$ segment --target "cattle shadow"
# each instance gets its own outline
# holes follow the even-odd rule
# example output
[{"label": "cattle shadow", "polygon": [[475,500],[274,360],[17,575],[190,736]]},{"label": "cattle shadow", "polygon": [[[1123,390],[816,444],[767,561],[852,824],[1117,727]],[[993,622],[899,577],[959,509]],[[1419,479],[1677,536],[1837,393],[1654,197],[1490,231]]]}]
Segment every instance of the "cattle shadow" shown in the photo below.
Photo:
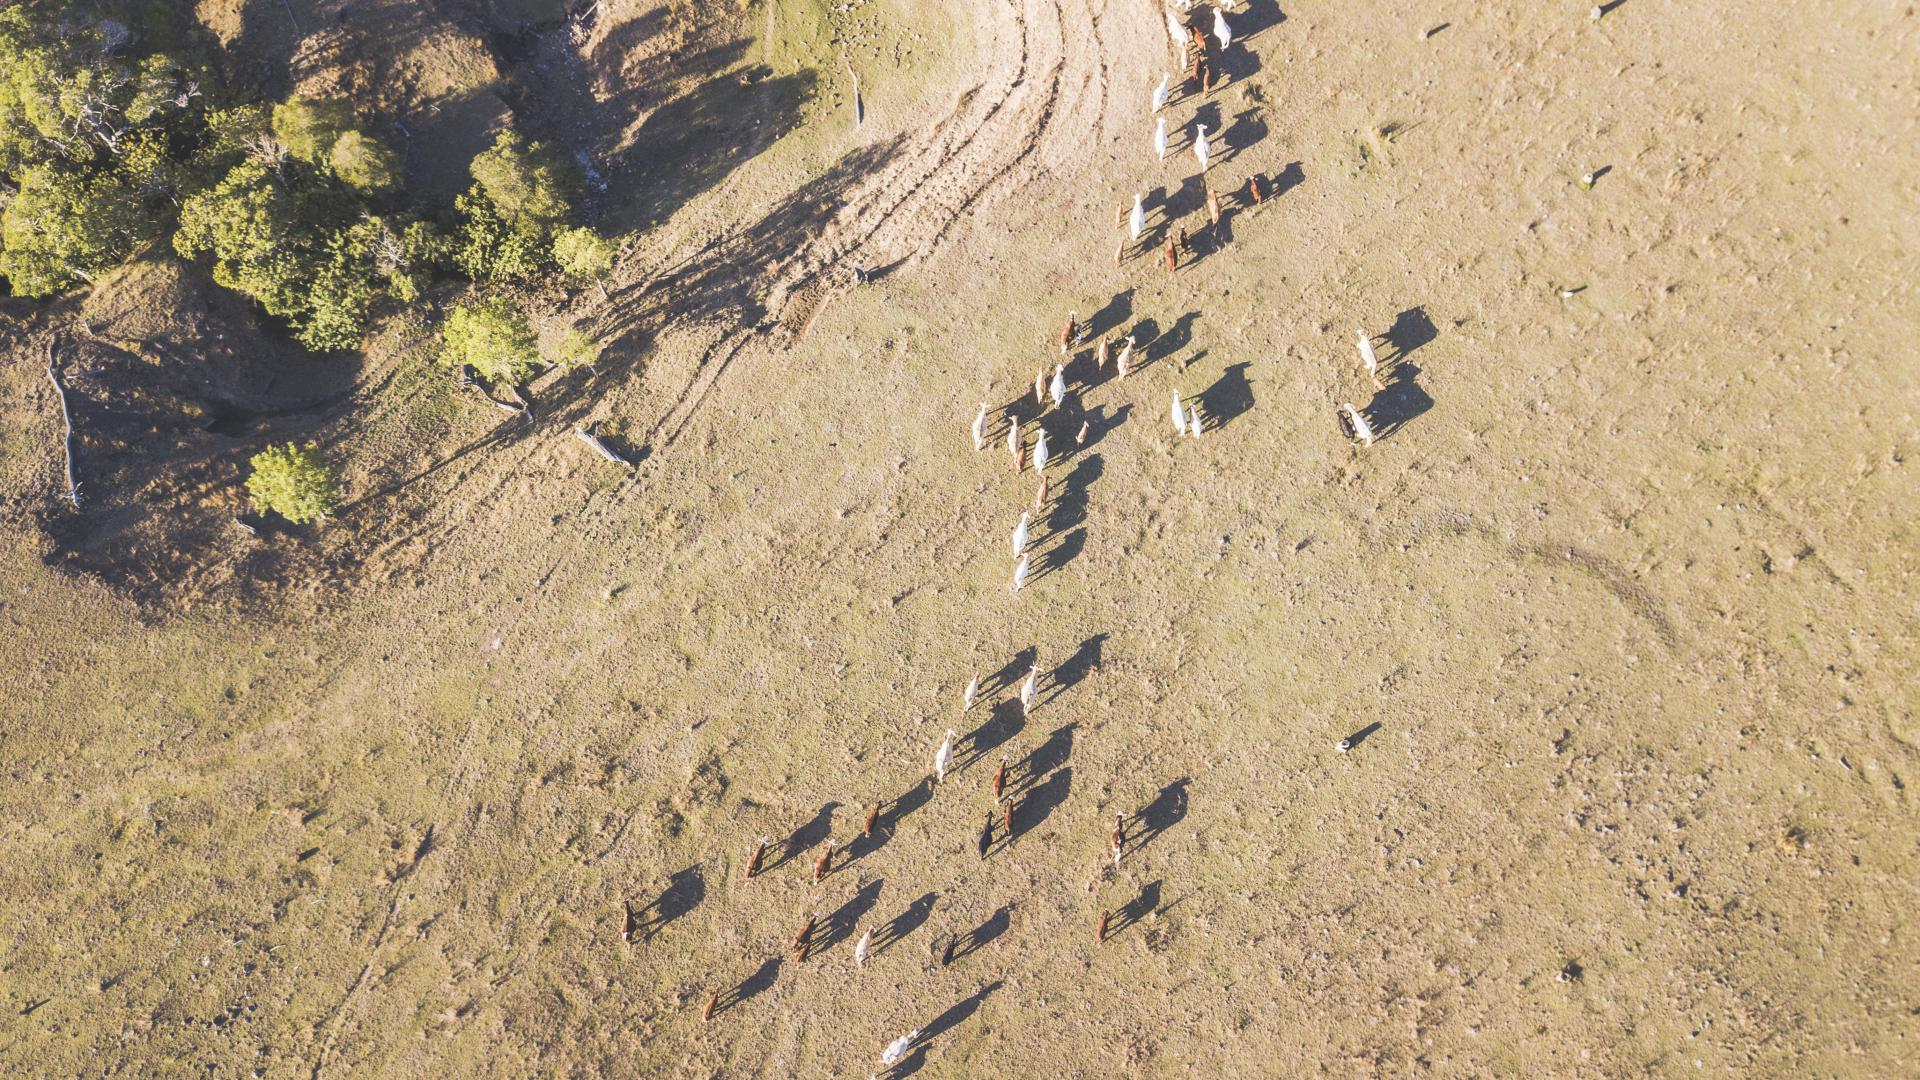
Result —
[{"label": "cattle shadow", "polygon": [[777,859],[762,868],[761,873],[768,873],[786,864],[807,849],[827,839],[832,833],[832,812],[842,804],[829,801],[813,817],[780,842],[780,853]]},{"label": "cattle shadow", "polygon": [[1437,330],[1429,317],[1422,307],[1413,307],[1399,313],[1391,327],[1385,332],[1384,337],[1396,350],[1393,358],[1396,362],[1437,338]]},{"label": "cattle shadow", "polygon": [[1143,886],[1140,893],[1120,909],[1113,918],[1109,920],[1107,938],[1112,939],[1147,917],[1158,907],[1161,891],[1161,882],[1156,880]]},{"label": "cattle shadow", "polygon": [[1349,735],[1345,741],[1348,749],[1356,748],[1369,737],[1380,729],[1381,725],[1379,722],[1373,722]]},{"label": "cattle shadow", "polygon": [[1287,17],[1281,10],[1276,0],[1248,0],[1245,10],[1232,20],[1233,39],[1237,42],[1251,39],[1263,31],[1284,22]]},{"label": "cattle shadow", "polygon": [[981,692],[986,693],[998,692],[1016,684],[1032,666],[1037,657],[1037,649],[1031,645],[1017,653],[1006,665],[989,675],[982,683]]},{"label": "cattle shadow", "polygon": [[1195,231],[1195,235],[1206,222],[1204,214],[1207,187],[1205,177],[1195,174],[1184,178],[1179,188],[1167,201],[1169,227],[1175,225],[1190,216],[1196,216],[1199,223]]},{"label": "cattle shadow", "polygon": [[902,940],[926,922],[937,901],[937,893],[928,892],[909,904],[907,908],[884,925],[875,937],[872,952],[877,955]]},{"label": "cattle shadow", "polygon": [[1181,778],[1164,786],[1153,801],[1137,813],[1136,817],[1143,828],[1132,845],[1133,851],[1143,848],[1186,817],[1188,809],[1187,787],[1191,784],[1190,778]]},{"label": "cattle shadow", "polygon": [[1063,766],[1047,774],[1046,779],[1026,792],[1016,807],[1014,835],[1007,837],[1009,844],[1018,835],[1022,835],[1043,824],[1064,802],[1070,794],[1073,769],[1069,766]]},{"label": "cattle shadow", "polygon": [[1217,151],[1218,141],[1222,134],[1223,124],[1219,102],[1209,100],[1197,106],[1184,129],[1190,136],[1197,131],[1200,125],[1204,125],[1214,146],[1209,148]]},{"label": "cattle shadow", "polygon": [[699,865],[695,864],[673,874],[660,895],[635,913],[641,917],[635,928],[638,937],[643,943],[650,940],[669,924],[689,913],[705,899],[706,887],[703,873]]},{"label": "cattle shadow", "polygon": [[1385,388],[1375,393],[1363,411],[1374,432],[1375,442],[1389,438],[1414,419],[1433,408],[1434,401],[1416,382],[1421,369],[1409,361],[1394,364]]},{"label": "cattle shadow", "polygon": [[1181,315],[1170,328],[1154,337],[1139,350],[1144,355],[1140,365],[1144,368],[1150,364],[1167,359],[1191,343],[1194,323],[1200,316],[1200,312],[1194,311]]},{"label": "cattle shadow", "polygon": [[1104,644],[1110,635],[1104,631],[1084,639],[1069,658],[1054,669],[1050,691],[1043,700],[1050,701],[1076,686],[1101,665]]},{"label": "cattle shadow", "polygon": [[997,980],[952,1006],[922,1028],[904,1060],[872,1076],[872,1080],[904,1080],[919,1073],[924,1067],[932,1042],[972,1016],[988,996],[1003,985]]},{"label": "cattle shadow", "polygon": [[1220,134],[1220,140],[1224,147],[1224,152],[1216,152],[1213,156],[1213,164],[1220,164],[1231,160],[1247,149],[1257,144],[1265,138],[1269,132],[1268,125],[1258,117],[1258,109],[1247,109],[1236,114],[1232,122]]},{"label": "cattle shadow", "polygon": [[1224,426],[1249,411],[1254,406],[1254,397],[1246,373],[1251,364],[1244,362],[1228,366],[1218,380],[1198,394],[1202,406],[1203,430],[1212,430]]},{"label": "cattle shadow", "polygon": [[862,886],[850,899],[826,917],[822,926],[816,928],[816,937],[811,940],[808,952],[809,957],[851,937],[861,920],[876,906],[884,879],[876,878]]},{"label": "cattle shadow", "polygon": [[[1085,444],[1077,448],[1076,455],[1088,455],[1079,459],[1082,464],[1087,460],[1097,460],[1098,455],[1092,455],[1091,451],[1106,435],[1124,424],[1133,407],[1131,402],[1120,406],[1108,415],[1105,406],[1097,406],[1087,411],[1083,416],[1089,425],[1088,438]],[[1069,485],[1074,483],[1074,472],[1066,478]],[[1067,497],[1063,490],[1062,499]]]},{"label": "cattle shadow", "polygon": [[1303,183],[1305,179],[1302,163],[1297,161],[1290,163],[1274,176],[1272,198],[1279,198]]},{"label": "cattle shadow", "polygon": [[1039,568],[1028,577],[1026,583],[1030,586],[1061,570],[1083,551],[1086,543],[1086,532],[1084,528],[1076,528],[1064,534],[1054,546],[1041,553]]},{"label": "cattle shadow", "polygon": [[1023,729],[1025,724],[1024,712],[1016,698],[995,702],[987,719],[960,740],[965,752],[957,754],[951,772],[958,772],[985,757]]},{"label": "cattle shadow", "polygon": [[1092,314],[1087,321],[1087,336],[1094,340],[1122,326],[1132,315],[1132,302],[1135,290],[1130,287],[1117,293],[1100,309]]},{"label": "cattle shadow", "polygon": [[956,962],[983,948],[1006,932],[1010,926],[1010,906],[1002,905],[984,922],[961,935],[959,943],[953,950],[951,962]]},{"label": "cattle shadow", "polygon": [[972,1016],[989,995],[1001,988],[1003,982],[996,980],[946,1010],[923,1028],[916,1046],[923,1046],[932,1042]]},{"label": "cattle shadow", "polygon": [[928,804],[931,799],[934,783],[930,777],[923,777],[883,808],[876,823],[876,833],[890,833],[903,818]]},{"label": "cattle shadow", "polygon": [[916,1074],[924,1067],[928,1048],[924,1045],[916,1045],[903,1060],[879,1073],[873,1075],[872,1080],[903,1080]]},{"label": "cattle shadow", "polygon": [[1015,779],[1008,784],[1010,788],[1029,788],[1044,775],[1064,765],[1071,755],[1077,720],[1054,729],[1046,740],[1027,754],[1011,772]]},{"label": "cattle shadow", "polygon": [[728,991],[722,992],[715,1004],[714,1015],[718,1015],[748,1000],[772,986],[776,980],[783,958],[776,956],[768,959],[754,972]]}]

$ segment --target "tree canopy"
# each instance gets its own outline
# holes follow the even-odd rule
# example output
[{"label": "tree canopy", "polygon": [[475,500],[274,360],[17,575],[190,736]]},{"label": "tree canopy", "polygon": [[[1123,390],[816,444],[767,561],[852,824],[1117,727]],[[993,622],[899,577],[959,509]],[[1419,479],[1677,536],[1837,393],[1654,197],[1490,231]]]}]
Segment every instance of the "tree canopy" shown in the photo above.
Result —
[{"label": "tree canopy", "polygon": [[458,304],[449,314],[443,328],[443,345],[439,355],[441,363],[453,368],[468,364],[489,381],[518,384],[530,377],[540,364],[536,337],[525,315],[506,297],[494,297],[471,306]]},{"label": "tree canopy", "polygon": [[251,504],[256,512],[275,512],[294,524],[302,524],[329,515],[338,503],[338,475],[322,458],[315,443],[310,442],[302,446],[291,443],[270,447],[250,459],[252,470],[246,482]]},{"label": "tree canopy", "polygon": [[165,35],[131,28],[131,12],[116,20],[111,8],[52,2],[0,7],[0,273],[16,293],[29,296],[53,295],[121,261],[141,242],[165,227],[158,205],[178,179],[167,165],[166,146],[177,132],[192,132],[200,126],[203,74],[194,63],[155,47]]},{"label": "tree canopy", "polygon": [[511,129],[500,132],[493,145],[472,161],[473,186],[455,201],[461,222],[454,261],[465,275],[482,282],[527,278],[554,265],[554,238],[574,214],[573,199],[578,189],[578,176],[542,143],[529,142]]}]

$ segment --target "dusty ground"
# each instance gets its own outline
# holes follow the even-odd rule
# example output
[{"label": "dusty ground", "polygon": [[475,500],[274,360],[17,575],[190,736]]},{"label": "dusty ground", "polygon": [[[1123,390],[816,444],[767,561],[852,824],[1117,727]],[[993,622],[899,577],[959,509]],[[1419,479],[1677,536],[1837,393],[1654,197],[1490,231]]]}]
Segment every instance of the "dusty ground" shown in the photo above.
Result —
[{"label": "dusty ground", "polygon": [[[675,45],[676,13],[617,3],[570,63],[551,34],[521,40],[496,96],[607,165],[602,220],[641,231],[612,295],[555,300],[614,344],[599,373],[537,384],[543,423],[523,429],[426,368],[420,326],[396,319],[361,364],[305,377],[351,402],[184,436],[139,490],[193,495],[153,513],[114,486],[134,465],[96,456],[87,509],[55,503],[57,415],[25,310],[8,308],[0,748],[4,769],[0,1071],[22,1076],[868,1076],[888,1040],[924,1029],[903,1071],[924,1076],[1612,1075],[1907,1076],[1920,1069],[1915,831],[1915,370],[1920,25],[1904,6],[1617,3],[1596,23],[1580,4],[1243,4],[1223,87],[1170,105],[1173,124],[1210,123],[1227,223],[1176,275],[1145,254],[1114,268],[1115,210],[1143,190],[1155,241],[1203,198],[1182,137],[1164,164],[1151,152],[1148,95],[1166,61],[1158,12],[1147,0],[870,0],[839,10],[779,1]],[[1123,383],[1073,362],[1074,402],[1043,420],[1057,453],[1030,586],[1010,595],[1007,536],[1036,483],[965,436],[981,399],[1032,418],[1031,386],[1069,309],[1146,341],[1147,364]],[[256,541],[217,527],[246,452],[293,434],[320,436],[348,467],[351,507],[326,528]],[[1000,756],[1012,759],[1018,835],[982,862],[972,851]],[[645,460],[627,476],[570,436],[589,417]],[[1367,406],[1388,435],[1357,451],[1335,429],[1333,401]],[[1165,415],[1171,388],[1201,398],[1205,437],[1178,442]],[[1356,329],[1378,334],[1389,387],[1375,396],[1353,356]],[[962,733],[958,778],[919,786],[946,728]],[[75,343],[74,378],[109,393],[107,345]],[[788,937],[817,910],[825,944],[803,963],[782,956]],[[1112,814],[1138,815],[1118,871],[1104,869]],[[623,905],[658,902],[644,943],[622,944]],[[1046,674],[1030,717],[1009,702],[1031,657]],[[866,926],[898,939],[856,970],[852,939]],[[1235,194],[1256,173],[1285,190],[1256,210]],[[842,53],[861,75],[868,122],[855,130]],[[818,887],[809,869],[829,835],[844,854]],[[991,703],[960,713],[960,687],[979,673]],[[759,836],[777,840],[761,876],[743,880]],[[846,288],[851,263],[887,270],[875,285]],[[857,839],[872,801],[886,804],[875,840]]]}]

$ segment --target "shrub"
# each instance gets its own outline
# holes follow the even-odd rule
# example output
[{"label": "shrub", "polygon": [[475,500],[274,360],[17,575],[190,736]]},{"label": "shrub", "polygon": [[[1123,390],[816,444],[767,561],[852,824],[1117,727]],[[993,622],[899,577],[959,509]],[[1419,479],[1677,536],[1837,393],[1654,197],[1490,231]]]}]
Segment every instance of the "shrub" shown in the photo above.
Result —
[{"label": "shrub", "polygon": [[451,368],[469,364],[488,381],[518,384],[529,378],[540,364],[536,338],[527,320],[508,299],[496,297],[473,306],[457,305],[449,315],[443,328],[443,346],[439,355],[440,363]]},{"label": "shrub", "polygon": [[251,458],[252,471],[247,480],[250,501],[256,512],[275,512],[294,524],[302,524],[328,515],[338,502],[337,475],[322,459],[315,444],[310,442],[303,447],[290,443],[277,447],[270,447]]},{"label": "shrub", "polygon": [[398,187],[401,179],[401,163],[398,155],[381,142],[357,130],[348,130],[336,139],[328,155],[328,161],[333,172],[343,182],[360,191],[371,195],[384,193]]},{"label": "shrub", "polygon": [[333,100],[322,100],[294,97],[274,107],[271,116],[272,132],[292,157],[310,164],[324,164],[335,143],[351,127],[351,115],[345,103]]},{"label": "shrub", "polygon": [[602,352],[601,344],[579,330],[569,330],[563,336],[555,350],[554,365],[562,371],[571,371],[581,367],[589,367],[596,364]]},{"label": "shrub", "polygon": [[602,284],[611,271],[615,255],[615,247],[611,240],[600,236],[591,229],[581,227],[566,230],[557,235],[553,244],[553,256],[563,274],[574,284]]}]

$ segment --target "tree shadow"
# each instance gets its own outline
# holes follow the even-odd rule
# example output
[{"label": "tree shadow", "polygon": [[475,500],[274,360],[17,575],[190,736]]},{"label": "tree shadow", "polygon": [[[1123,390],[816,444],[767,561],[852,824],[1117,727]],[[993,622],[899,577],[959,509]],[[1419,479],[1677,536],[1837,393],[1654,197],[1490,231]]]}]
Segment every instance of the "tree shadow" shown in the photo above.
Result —
[{"label": "tree shadow", "polygon": [[[852,149],[821,176],[788,195],[750,227],[727,234],[614,291],[593,320],[592,334],[607,345],[592,377],[576,389],[568,405],[582,415],[600,398],[626,383],[639,365],[645,342],[668,324],[713,321],[732,331],[756,328],[765,312],[754,297],[793,260],[804,258],[809,243],[845,206],[856,186],[895,158],[904,144],[903,136]],[[677,400],[703,381],[705,365],[724,362],[732,353],[722,351],[716,358],[706,358],[686,379],[686,387],[669,395]],[[659,436],[658,425],[644,442],[651,443]],[[576,417],[566,414],[560,420],[570,424]]]},{"label": "tree shadow", "polygon": [[673,874],[661,894],[635,913],[641,918],[635,928],[642,942],[649,941],[670,923],[689,913],[704,900],[706,889],[703,873],[699,865],[695,864]]},{"label": "tree shadow", "polygon": [[961,739],[965,751],[957,753],[952,772],[958,772],[986,756],[1024,728],[1025,720],[1024,711],[1016,699],[1007,699],[994,703],[988,718]]},{"label": "tree shadow", "polygon": [[1104,642],[1111,636],[1104,631],[1084,639],[1069,658],[1054,669],[1051,691],[1044,700],[1050,701],[1076,686],[1101,665]]},{"label": "tree shadow", "polygon": [[1393,325],[1385,332],[1384,337],[1396,350],[1393,360],[1397,361],[1437,338],[1437,330],[1422,307],[1413,307],[1398,314]]},{"label": "tree shadow", "polygon": [[937,901],[937,894],[929,891],[908,905],[906,909],[883,926],[875,936],[872,951],[875,956],[902,940],[926,922]]},{"label": "tree shadow", "polygon": [[[645,183],[625,193],[619,201],[622,232],[656,226],[696,195],[711,188],[798,123],[804,106],[816,88],[817,74],[806,68],[776,78],[766,65],[756,65],[737,77],[704,77],[690,90],[650,113],[629,141],[606,156],[617,175],[645,176]],[[712,49],[697,59],[723,66],[745,54],[744,42]]]},{"label": "tree shadow", "polygon": [[768,959],[754,972],[730,990],[722,992],[715,1005],[714,1015],[718,1015],[742,1003],[769,988],[775,983],[782,960],[778,955]]},{"label": "tree shadow", "polygon": [[1207,431],[1224,426],[1250,410],[1254,404],[1254,397],[1246,373],[1251,365],[1244,362],[1228,366],[1218,380],[1198,395],[1203,407],[1203,422]]},{"label": "tree shadow", "polygon": [[780,853],[777,859],[762,867],[760,873],[769,873],[790,861],[803,851],[827,839],[832,833],[832,812],[841,805],[830,800],[808,821],[780,842]]},{"label": "tree shadow", "polygon": [[1010,925],[1010,907],[1002,904],[986,921],[962,934],[952,954],[952,962],[956,962],[984,947],[1006,932]]},{"label": "tree shadow", "polygon": [[1373,429],[1376,442],[1391,437],[1411,421],[1431,409],[1435,402],[1416,382],[1421,369],[1410,362],[1399,362],[1392,367],[1386,388],[1375,393],[1363,412]]},{"label": "tree shadow", "polygon": [[826,917],[822,925],[816,928],[816,936],[810,941],[809,956],[825,951],[834,945],[851,937],[861,920],[876,906],[884,879],[875,878],[864,885],[846,902]]},{"label": "tree shadow", "polygon": [[1188,809],[1187,787],[1192,781],[1188,778],[1181,778],[1164,786],[1153,801],[1137,813],[1136,817],[1142,825],[1142,829],[1130,849],[1137,850],[1143,848],[1186,817]]},{"label": "tree shadow", "polygon": [[1065,764],[1071,754],[1076,722],[1068,723],[1054,730],[1045,741],[1026,755],[1011,772],[1013,778],[1009,783],[1009,789],[1030,787],[1041,777]]},{"label": "tree shadow", "polygon": [[1148,916],[1158,907],[1161,891],[1161,881],[1156,880],[1143,886],[1140,893],[1117,912],[1114,918],[1109,920],[1107,938],[1112,939]]}]

